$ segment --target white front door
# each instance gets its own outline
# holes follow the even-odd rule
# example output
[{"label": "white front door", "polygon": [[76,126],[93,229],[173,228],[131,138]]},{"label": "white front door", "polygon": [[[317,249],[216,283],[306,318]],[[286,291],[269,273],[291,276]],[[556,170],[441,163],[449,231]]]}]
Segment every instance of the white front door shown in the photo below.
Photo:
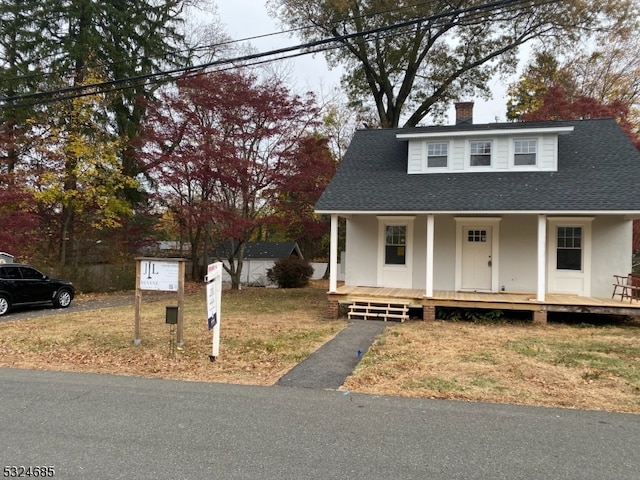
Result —
[{"label": "white front door", "polygon": [[379,219],[378,252],[378,279],[377,286],[381,287],[402,288],[412,288],[413,234],[413,227],[414,217],[381,217]]},{"label": "white front door", "polygon": [[492,227],[488,225],[475,225],[473,226],[464,226],[462,233],[461,283],[461,289],[466,290],[491,291],[492,287],[492,269],[493,265],[492,250]]}]

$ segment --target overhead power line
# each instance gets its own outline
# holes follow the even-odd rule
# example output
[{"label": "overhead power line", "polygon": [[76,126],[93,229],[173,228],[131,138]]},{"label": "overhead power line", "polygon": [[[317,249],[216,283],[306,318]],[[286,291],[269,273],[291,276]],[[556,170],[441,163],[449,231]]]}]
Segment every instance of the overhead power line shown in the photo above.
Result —
[{"label": "overhead power line", "polygon": [[[176,75],[194,75],[206,73],[208,69],[219,67],[233,68],[238,64],[245,64],[249,62],[260,63],[320,52],[341,47],[343,42],[355,38],[365,38],[411,27],[426,22],[435,22],[444,18],[453,17],[460,17],[470,14],[510,7],[515,7],[523,3],[530,4],[530,0],[497,0],[497,1],[413,19],[361,32],[357,32],[334,36],[300,44],[271,50],[243,55],[236,57],[217,60],[195,65],[165,70],[153,73],[96,83],[68,87],[53,90],[7,97],[0,97],[0,102],[17,106],[22,106],[67,100],[78,97],[110,92],[139,86],[149,81],[158,82],[175,80]],[[547,0],[536,4],[540,5],[559,2],[559,0]],[[289,56],[270,59],[266,58],[283,55]]]}]

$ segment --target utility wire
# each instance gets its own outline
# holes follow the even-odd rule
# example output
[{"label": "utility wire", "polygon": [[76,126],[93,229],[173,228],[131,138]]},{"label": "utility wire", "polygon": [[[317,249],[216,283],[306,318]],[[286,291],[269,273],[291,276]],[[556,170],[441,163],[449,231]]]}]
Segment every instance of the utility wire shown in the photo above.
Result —
[{"label": "utility wire", "polygon": [[[204,51],[206,52],[216,48],[268,38],[297,32],[301,32],[320,27],[329,27],[349,20],[360,19],[365,19],[386,14],[400,12],[404,10],[425,6],[433,2],[433,0],[423,2],[419,2],[412,4],[369,13],[354,17],[345,17],[328,23],[292,28],[285,30],[236,39],[225,40],[212,44],[191,47],[180,50],[176,50],[174,54],[186,54]],[[0,80],[0,84],[23,79],[45,78],[55,76],[62,78],[70,76],[70,72],[63,74],[57,70],[50,72],[41,72],[11,77],[5,77]],[[98,63],[88,64],[82,67],[85,70],[104,67],[104,63],[96,62]],[[118,65],[127,61],[125,60],[116,62],[112,65]],[[43,63],[44,59],[39,59],[36,63]],[[323,51],[320,48],[317,52]]]},{"label": "utility wire", "polygon": [[[22,106],[66,100],[82,96],[92,95],[125,89],[143,85],[149,80],[154,80],[158,82],[174,80],[174,76],[178,74],[185,74],[189,75],[206,73],[207,68],[231,65],[227,68],[235,68],[234,64],[252,62],[269,57],[288,54],[298,50],[304,51],[294,56],[303,55],[341,47],[341,43],[351,39],[379,34],[414,26],[426,22],[433,22],[449,17],[459,17],[488,10],[494,10],[504,7],[512,7],[522,3],[530,3],[526,0],[499,0],[493,2],[450,11],[380,27],[361,32],[349,33],[268,51],[248,54],[228,59],[217,60],[193,66],[188,66],[142,75],[84,85],[73,86],[54,90],[7,97],[0,97],[0,102],[7,103],[12,103],[16,106]],[[548,0],[539,4],[554,3],[561,0]],[[270,59],[259,63],[276,60],[282,60],[283,58]],[[31,100],[29,104],[23,102]],[[168,77],[163,79],[158,77]]]}]

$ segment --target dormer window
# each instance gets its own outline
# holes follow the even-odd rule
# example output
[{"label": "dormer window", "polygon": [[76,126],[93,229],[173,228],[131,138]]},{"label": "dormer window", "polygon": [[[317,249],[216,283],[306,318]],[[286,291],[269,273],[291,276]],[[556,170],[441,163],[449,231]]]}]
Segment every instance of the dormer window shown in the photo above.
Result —
[{"label": "dormer window", "polygon": [[470,141],[470,167],[491,167],[492,142],[490,141]]},{"label": "dormer window", "polygon": [[537,139],[518,139],[514,141],[514,166],[535,166],[537,163]]},{"label": "dormer window", "polygon": [[448,143],[427,143],[427,166],[429,169],[434,168],[446,168],[448,165]]}]

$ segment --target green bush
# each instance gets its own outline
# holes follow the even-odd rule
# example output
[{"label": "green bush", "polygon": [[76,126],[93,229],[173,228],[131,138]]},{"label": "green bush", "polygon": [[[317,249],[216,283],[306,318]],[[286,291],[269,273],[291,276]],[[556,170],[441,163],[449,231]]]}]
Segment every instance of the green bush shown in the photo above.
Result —
[{"label": "green bush", "polygon": [[267,270],[267,276],[270,281],[275,283],[281,288],[301,288],[309,285],[309,280],[313,273],[313,267],[306,260],[293,256],[287,258],[283,258],[276,260],[273,267]]}]

